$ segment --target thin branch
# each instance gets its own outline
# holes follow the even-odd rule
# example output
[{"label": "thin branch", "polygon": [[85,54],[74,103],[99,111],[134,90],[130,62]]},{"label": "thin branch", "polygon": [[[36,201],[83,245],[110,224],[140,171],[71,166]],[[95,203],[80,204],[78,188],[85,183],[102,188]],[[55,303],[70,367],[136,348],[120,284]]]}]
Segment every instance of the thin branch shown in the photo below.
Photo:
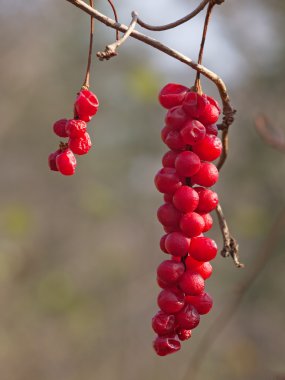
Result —
[{"label": "thin branch", "polygon": [[[90,24],[90,39],[89,44],[88,59],[85,77],[82,87],[82,89],[88,89],[90,85],[90,71],[92,59],[92,49],[93,45],[94,29],[94,19],[95,18],[91,17]],[[94,3],[94,1],[93,0],[88,0],[90,1],[90,5],[93,9]]]},{"label": "thin branch", "polygon": [[[208,5],[203,30],[202,38],[201,40],[199,53],[198,60],[198,64],[201,64],[202,62],[204,50],[205,43],[208,29],[208,27],[212,11],[215,4],[213,1],[210,1]],[[198,93],[201,93],[202,91],[200,79],[200,74],[197,70],[196,78],[195,82],[194,87]]]},{"label": "thin branch", "polygon": [[174,22],[166,24],[167,25],[157,26],[151,25],[144,22],[139,18],[138,19],[138,24],[145,29],[153,31],[165,31],[174,28],[183,24],[190,20],[199,14],[211,0],[203,0],[197,7],[196,9],[184,17]]},{"label": "thin branch", "polygon": [[252,270],[243,283],[234,294],[230,300],[230,302],[220,315],[218,316],[207,330],[199,344],[182,380],[190,379],[195,380],[202,365],[205,361],[205,358],[210,349],[215,343],[220,334],[226,327],[234,316],[244,297],[247,292],[267,264],[277,246],[278,240],[285,228],[285,208],[283,208],[272,225],[269,233],[262,246],[261,251],[256,255],[257,257],[256,264],[251,266]]},{"label": "thin branch", "polygon": [[260,114],[260,115],[255,118],[255,127],[257,131],[262,138],[267,144],[280,151],[285,154],[285,141],[283,133],[281,130],[273,126],[265,115]]},{"label": "thin branch", "polygon": [[241,263],[239,259],[239,253],[238,255],[239,248],[238,244],[236,240],[231,234],[229,229],[222,209],[220,204],[217,205],[216,212],[218,217],[219,223],[223,238],[223,249],[221,250],[221,254],[223,257],[227,257],[231,256],[235,264],[238,268],[244,268],[244,264]]},{"label": "thin branch", "polygon": [[[118,22],[118,17],[117,12],[115,6],[113,2],[113,0],[108,0],[108,2],[112,9],[114,16],[116,22]],[[120,31],[116,30],[116,40],[118,41],[120,37],[119,36],[119,32]]]},{"label": "thin branch", "polygon": [[[147,36],[135,30],[129,35],[132,37],[176,59],[199,72],[213,82],[217,86],[223,105],[223,111],[224,117],[222,126],[229,126],[234,120],[234,116],[235,110],[231,105],[229,96],[224,82],[219,76],[204,66],[196,63],[186,56],[175,50],[168,47],[157,40]],[[118,23],[112,19],[108,17],[89,6],[83,0],[66,0],[88,14],[107,26],[125,33],[129,29],[126,25]]]},{"label": "thin branch", "polygon": [[102,61],[106,59],[107,60],[108,60],[113,57],[118,55],[117,50],[117,48],[123,44],[134,30],[136,25],[138,16],[136,12],[132,12],[132,20],[127,31],[122,38],[111,44],[106,46],[105,51],[99,52],[97,52],[97,57]]}]

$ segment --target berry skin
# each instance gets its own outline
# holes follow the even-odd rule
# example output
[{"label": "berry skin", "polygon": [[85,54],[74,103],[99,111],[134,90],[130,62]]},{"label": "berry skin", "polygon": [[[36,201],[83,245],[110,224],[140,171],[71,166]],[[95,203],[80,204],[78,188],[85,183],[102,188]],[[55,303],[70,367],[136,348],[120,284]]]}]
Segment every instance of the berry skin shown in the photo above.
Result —
[{"label": "berry skin", "polygon": [[190,256],[187,256],[185,260],[185,262],[186,268],[196,272],[198,271],[197,268],[203,264],[201,262],[194,259]]},{"label": "berry skin", "polygon": [[173,130],[173,128],[169,126],[164,126],[161,131],[161,138],[164,143],[165,143],[165,140],[169,132]]},{"label": "berry skin", "polygon": [[169,289],[165,289],[160,292],[157,299],[158,305],[162,311],[168,314],[173,314],[177,313],[183,308],[185,303],[184,298],[184,296],[182,292],[178,290]]},{"label": "berry skin", "polygon": [[180,132],[181,135],[183,140],[186,145],[193,145],[203,140],[206,134],[206,129],[204,125],[197,120],[189,120]]},{"label": "berry skin", "polygon": [[198,325],[200,321],[200,316],[195,307],[189,304],[187,304],[176,316],[176,320],[180,328],[184,329],[191,330],[198,326]]},{"label": "berry skin", "polygon": [[174,332],[175,323],[175,319],[174,315],[169,315],[161,311],[159,311],[152,319],[152,327],[155,332],[160,336],[166,335]]},{"label": "berry skin", "polygon": [[179,281],[179,285],[180,289],[186,294],[189,295],[199,295],[203,293],[204,292],[205,284],[203,277],[198,273],[190,270],[186,270]]},{"label": "berry skin", "polygon": [[70,138],[68,143],[69,147],[72,151],[74,153],[78,155],[83,155],[87,153],[90,149],[92,145],[90,137],[88,133],[86,131],[84,134],[79,137],[74,138]]},{"label": "berry skin", "polygon": [[180,341],[184,341],[190,339],[192,334],[192,332],[193,331],[189,330],[178,328],[176,331],[178,337]]},{"label": "berry skin", "polygon": [[193,211],[196,209],[199,203],[199,196],[197,192],[195,190],[188,186],[182,186],[174,193],[173,198],[173,203],[176,208],[180,211],[185,213]]},{"label": "berry skin", "polygon": [[93,116],[97,113],[99,105],[99,102],[95,94],[88,90],[81,90],[78,94],[74,105],[76,116],[81,120],[86,121],[84,122],[89,122]]},{"label": "berry skin", "polygon": [[163,167],[167,167],[174,168],[175,166],[175,162],[176,158],[179,153],[172,150],[171,150],[167,152],[163,155],[162,162]]},{"label": "berry skin", "polygon": [[189,151],[185,151],[185,152],[180,153],[177,157],[175,161],[175,167],[177,171],[178,174],[184,177],[190,177],[194,175],[199,172],[201,166],[201,162],[199,157],[194,153]]},{"label": "berry skin", "polygon": [[202,96],[207,102],[204,112],[202,112],[199,118],[200,121],[204,124],[213,124],[217,122],[220,114],[221,112],[221,110],[217,102],[212,98],[204,94]]},{"label": "berry skin", "polygon": [[209,313],[209,312],[212,308],[213,304],[213,300],[211,296],[207,293],[206,292],[202,294],[197,296],[186,296],[186,298],[185,298],[187,303],[190,304],[195,307],[199,314],[203,315]]},{"label": "berry skin", "polygon": [[67,135],[71,138],[73,138],[82,137],[85,133],[87,129],[87,125],[85,121],[74,119],[70,119],[72,120],[68,120],[65,128],[66,132]]},{"label": "berry skin", "polygon": [[163,198],[166,203],[172,203],[173,197],[171,194],[164,194]]},{"label": "berry skin", "polygon": [[163,252],[168,254],[168,253],[165,247],[165,242],[167,235],[168,234],[166,234],[162,236],[160,240],[160,248]]},{"label": "berry skin", "polygon": [[205,214],[210,212],[214,210],[217,206],[219,202],[217,193],[209,189],[207,189],[200,187],[196,187],[195,190],[199,195],[199,202],[196,210],[197,212]]},{"label": "berry skin", "polygon": [[165,120],[165,124],[173,129],[177,130],[181,130],[182,126],[183,128],[184,126],[187,121],[188,117],[187,115],[181,106],[180,106],[169,109],[166,115]]},{"label": "berry skin", "polygon": [[212,265],[208,262],[203,262],[201,265],[196,268],[195,267],[195,271],[201,275],[204,280],[205,280],[211,277],[213,270]]},{"label": "berry skin", "polygon": [[189,253],[195,260],[204,262],[206,261],[210,261],[216,257],[218,249],[216,244],[215,241],[207,237],[195,237],[191,239],[191,241],[189,251]]},{"label": "berry skin", "polygon": [[163,168],[156,174],[154,182],[156,187],[158,191],[162,193],[173,194],[182,184],[179,177],[176,172],[177,171],[173,168]]},{"label": "berry skin", "polygon": [[173,83],[169,83],[162,88],[159,94],[159,101],[162,106],[167,109],[169,109],[176,106],[181,104],[182,103],[184,99],[186,94],[189,90],[188,88],[180,84]]},{"label": "berry skin", "polygon": [[68,121],[67,119],[61,119],[57,121],[56,121],[53,126],[53,130],[56,135],[60,137],[64,138],[68,137],[68,135],[66,131],[66,125]]},{"label": "berry skin", "polygon": [[157,212],[157,217],[159,221],[163,226],[170,227],[174,227],[174,228],[179,226],[179,222],[181,217],[181,213],[170,203],[166,203],[159,207],[159,208]]},{"label": "berry skin", "polygon": [[206,98],[193,91],[191,91],[187,93],[183,102],[183,108],[185,111],[191,118],[200,120],[201,115],[205,112],[208,102]]},{"label": "berry skin", "polygon": [[61,153],[56,156],[56,165],[58,169],[59,172],[64,175],[72,175],[75,173],[76,163],[76,159],[73,153],[70,149],[66,149]]},{"label": "berry skin", "polygon": [[202,162],[199,171],[194,175],[193,175],[191,179],[193,184],[194,183],[202,186],[209,187],[213,186],[218,180],[219,176],[219,174],[218,170],[214,164],[206,162]]},{"label": "berry skin", "polygon": [[165,356],[172,353],[176,352],[180,350],[181,346],[180,342],[176,339],[175,338],[161,337],[158,336],[154,341],[153,343],[153,347],[157,354],[157,355],[161,356]]},{"label": "berry skin", "polygon": [[221,154],[222,150],[222,144],[221,140],[217,137],[213,135],[206,135],[203,140],[200,141],[195,144],[194,144],[192,148],[193,152],[197,154],[201,160],[208,161],[213,161],[218,158]]},{"label": "berry skin", "polygon": [[169,285],[173,285],[176,284],[183,274],[185,270],[182,262],[178,262],[171,260],[165,260],[158,266],[157,271],[157,275],[160,280]]},{"label": "berry skin", "polygon": [[210,125],[205,125],[206,131],[207,134],[212,135],[218,136],[218,128],[216,124],[208,124]]},{"label": "berry skin", "polygon": [[193,237],[197,236],[201,234],[205,226],[205,223],[203,217],[198,214],[194,212],[190,212],[190,213],[185,214],[181,217],[180,224],[181,231],[188,237]]},{"label": "berry skin", "polygon": [[210,230],[211,229],[213,224],[213,220],[210,214],[209,213],[207,214],[201,214],[201,216],[203,219],[205,224],[204,228],[202,232],[206,232]]},{"label": "berry skin", "polygon": [[48,156],[48,163],[50,170],[54,171],[58,171],[57,165],[56,162],[56,158],[60,153],[61,155],[62,151],[60,149],[52,153]]},{"label": "berry skin", "polygon": [[190,239],[183,235],[182,233],[178,232],[170,232],[166,238],[165,243],[166,250],[171,254],[175,256],[185,256],[187,253],[189,249]]},{"label": "berry skin", "polygon": [[170,149],[175,150],[183,150],[185,149],[185,145],[179,131],[175,130],[171,130],[167,135],[164,142]]}]

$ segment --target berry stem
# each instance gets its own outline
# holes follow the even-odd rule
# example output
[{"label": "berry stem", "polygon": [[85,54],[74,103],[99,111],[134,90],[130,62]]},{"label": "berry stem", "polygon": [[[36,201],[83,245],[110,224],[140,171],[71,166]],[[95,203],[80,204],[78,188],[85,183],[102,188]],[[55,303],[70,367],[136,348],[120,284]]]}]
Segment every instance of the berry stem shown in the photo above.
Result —
[{"label": "berry stem", "polygon": [[[202,64],[204,49],[206,39],[208,28],[209,23],[212,11],[215,4],[215,2],[214,1],[210,1],[208,5],[205,19],[202,37],[200,47],[198,59],[198,65]],[[200,73],[201,72],[197,71],[196,76],[194,87],[196,92],[197,92],[202,95],[202,88],[200,78]]]},{"label": "berry stem", "polygon": [[[118,23],[118,18],[117,11],[114,4],[112,0],[108,0],[108,2],[110,5],[112,9],[114,16],[116,22]],[[119,31],[120,30],[116,29],[116,39],[118,42],[119,38]]]},{"label": "berry stem", "polygon": [[[87,65],[85,78],[83,83],[82,88],[83,90],[86,89],[88,90],[90,86],[90,72],[92,57],[93,38],[94,36],[94,19],[91,15],[90,22],[90,39],[88,56],[88,60]],[[93,0],[89,0],[90,4],[90,5],[93,9],[94,3],[94,1]]]}]

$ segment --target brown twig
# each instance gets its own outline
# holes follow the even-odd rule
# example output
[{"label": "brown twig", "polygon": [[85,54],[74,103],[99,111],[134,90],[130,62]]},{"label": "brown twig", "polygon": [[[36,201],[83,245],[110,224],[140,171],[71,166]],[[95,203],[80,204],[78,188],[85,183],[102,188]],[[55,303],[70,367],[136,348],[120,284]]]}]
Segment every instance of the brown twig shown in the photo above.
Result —
[{"label": "brown twig", "polygon": [[[115,21],[118,22],[118,17],[116,9],[114,4],[112,0],[107,0],[111,7],[114,15]],[[116,30],[116,39],[118,42],[119,38],[119,32],[120,31]]]},{"label": "brown twig", "polygon": [[232,257],[233,260],[235,264],[238,268],[244,268],[244,264],[240,263],[238,251],[239,247],[237,242],[235,238],[232,236],[230,232],[225,218],[220,204],[217,205],[216,212],[218,217],[219,223],[223,238],[223,248],[221,251],[221,255],[224,257]]},{"label": "brown twig", "polygon": [[[235,110],[231,105],[230,99],[224,82],[219,76],[204,66],[194,62],[188,57],[175,50],[168,47],[157,40],[147,36],[135,30],[129,35],[132,37],[176,59],[199,72],[213,82],[217,86],[223,105],[223,111],[224,117],[222,125],[228,126],[233,123]],[[127,25],[120,24],[89,6],[83,0],[66,0],[88,14],[107,26],[125,33],[128,29]],[[224,2],[216,0],[217,4]]]},{"label": "brown twig", "polygon": [[[90,85],[90,71],[92,59],[93,38],[94,34],[94,19],[95,18],[91,17],[90,24],[90,40],[89,45],[88,58],[86,72],[84,81],[82,87],[82,89],[88,89]],[[93,0],[89,0],[90,4],[90,5],[93,9],[94,3],[94,1]]]},{"label": "brown twig", "polygon": [[[198,58],[198,64],[201,64],[202,62],[204,50],[205,43],[208,29],[208,27],[212,11],[215,4],[215,2],[213,1],[209,1],[209,2],[204,23],[202,38],[201,40],[199,53]],[[200,79],[200,72],[197,71],[196,76],[194,87],[195,89],[198,93],[202,93],[202,91]]]},{"label": "brown twig", "polygon": [[270,231],[262,246],[261,251],[258,255],[256,264],[251,266],[252,270],[251,272],[235,294],[231,297],[228,305],[214,321],[205,333],[197,348],[193,357],[185,373],[183,380],[189,379],[194,380],[196,379],[200,368],[205,359],[206,354],[216,341],[220,334],[230,322],[241,302],[248,290],[257,278],[268,262],[271,257],[273,252],[277,245],[279,236],[282,234],[285,226],[285,208],[283,208],[271,227]]},{"label": "brown twig", "polygon": [[280,151],[285,154],[285,139],[282,131],[271,124],[266,116],[262,114],[261,114],[256,117],[254,121],[255,123],[255,127],[257,131],[262,138],[267,144]]},{"label": "brown twig", "polygon": [[118,55],[117,50],[117,48],[123,44],[127,39],[130,35],[134,29],[136,25],[138,16],[136,12],[132,12],[132,20],[127,31],[122,38],[111,44],[106,46],[105,50],[100,52],[97,52],[97,56],[101,61],[106,60],[108,60],[113,57]]}]

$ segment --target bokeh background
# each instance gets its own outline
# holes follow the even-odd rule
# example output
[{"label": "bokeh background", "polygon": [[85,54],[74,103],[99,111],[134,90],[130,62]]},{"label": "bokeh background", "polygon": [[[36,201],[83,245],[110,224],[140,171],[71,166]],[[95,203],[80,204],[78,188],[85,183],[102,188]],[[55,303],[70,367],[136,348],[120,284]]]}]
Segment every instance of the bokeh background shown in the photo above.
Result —
[{"label": "bokeh background", "polygon": [[[149,322],[157,309],[156,298],[159,290],[155,280],[156,265],[166,257],[159,251],[158,242],[163,231],[156,220],[156,210],[162,201],[153,184],[154,175],[161,165],[160,160],[165,148],[160,141],[160,131],[163,125],[164,111],[157,103],[157,94],[162,85],[170,81],[192,85],[195,75],[188,67],[136,41],[129,40],[121,49],[118,58],[102,63],[94,59],[92,70],[92,87],[100,99],[100,110],[89,126],[95,148],[86,156],[79,158],[77,174],[69,179],[47,170],[47,155],[57,148],[58,140],[50,130],[54,121],[63,117],[71,117],[74,98],[83,80],[87,54],[89,17],[65,1],[39,1],[0,0],[0,110],[1,114],[0,147],[0,380],[155,380],[191,379],[191,361],[204,333],[230,302],[250,271],[254,269],[270,227],[285,202],[284,187],[285,157],[264,144],[254,130],[253,117],[260,111],[266,112],[276,125],[284,128],[285,60],[284,25],[285,5],[283,0],[227,1],[225,5],[215,8],[207,42],[204,63],[225,79],[238,114],[231,131],[230,155],[216,188],[232,231],[239,241],[242,259],[246,264],[246,270],[237,270],[230,259],[217,258],[214,263],[214,274],[206,285],[215,302],[212,312],[203,318],[190,341],[185,343],[179,353],[166,358],[156,357],[151,346],[153,335]],[[250,289],[233,318],[206,353],[199,374],[199,380],[238,379],[285,379],[284,346],[284,242],[282,235],[272,251],[268,264]],[[136,9],[144,19],[157,24],[169,22],[186,14],[198,1],[158,0],[154,1],[125,0],[117,3],[120,20],[129,24],[131,10]],[[202,14],[188,24],[155,36],[196,60],[203,20]],[[114,31],[96,23],[95,51],[101,50],[114,39]],[[218,97],[216,87],[203,79],[204,90],[213,96]],[[111,16],[111,12],[105,1],[98,1],[97,8]],[[210,234],[221,246],[221,235],[216,227]]]}]

